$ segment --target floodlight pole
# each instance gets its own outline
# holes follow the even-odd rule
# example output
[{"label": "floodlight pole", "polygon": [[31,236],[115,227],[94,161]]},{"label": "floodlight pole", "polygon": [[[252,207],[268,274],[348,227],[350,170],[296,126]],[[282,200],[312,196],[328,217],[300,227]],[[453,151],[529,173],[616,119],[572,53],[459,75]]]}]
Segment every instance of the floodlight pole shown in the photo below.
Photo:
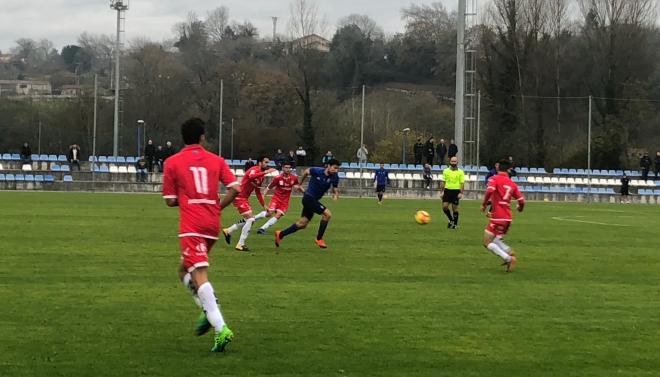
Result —
[{"label": "floodlight pole", "polygon": [[115,49],[115,98],[114,117],[113,140],[113,156],[118,156],[119,125],[120,88],[120,71],[121,37],[121,29],[122,13],[128,9],[128,3],[125,4],[123,0],[116,0],[111,4],[111,8],[117,10],[117,29]]},{"label": "floodlight pole", "polygon": [[222,143],[223,129],[222,131],[223,125],[223,107],[224,85],[224,80],[221,79],[220,84],[220,97],[219,128],[219,138],[218,142],[219,144],[218,155],[222,157]]},{"label": "floodlight pole", "polygon": [[[360,154],[364,153],[362,149],[364,145],[364,136],[365,114],[365,105],[366,89],[366,85],[362,85],[362,98],[361,121],[361,131],[360,144],[358,149],[361,153]],[[362,192],[364,187],[363,172],[363,166],[362,162],[358,158],[358,162],[360,165],[360,196],[362,196]]]},{"label": "floodlight pole", "polygon": [[592,199],[592,191],[591,178],[592,174],[591,165],[591,151],[592,135],[591,137],[592,131],[592,108],[593,96],[589,96],[588,131],[588,164],[587,168],[588,180],[588,203],[591,203]]},{"label": "floodlight pole", "polygon": [[98,76],[99,75],[95,74],[94,79],[94,100],[93,123],[93,129],[92,152],[91,170],[92,172],[92,188],[95,189],[95,177],[96,153],[97,129],[97,118],[98,96]]},{"label": "floodlight pole", "polygon": [[462,164],[464,154],[463,151],[465,147],[464,142],[464,130],[465,76],[465,38],[466,16],[466,0],[459,0],[458,5],[457,32],[457,51],[456,74],[455,112],[455,143],[458,147],[458,152],[457,157]]}]

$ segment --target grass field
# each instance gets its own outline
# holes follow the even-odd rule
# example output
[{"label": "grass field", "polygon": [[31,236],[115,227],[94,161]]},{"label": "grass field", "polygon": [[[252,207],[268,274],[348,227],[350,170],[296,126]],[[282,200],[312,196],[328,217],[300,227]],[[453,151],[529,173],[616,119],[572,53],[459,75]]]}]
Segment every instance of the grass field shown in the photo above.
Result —
[{"label": "grass field", "polygon": [[[525,214],[517,216],[508,241],[519,254],[518,270],[505,275],[498,259],[479,246],[485,221],[476,202],[464,202],[459,231],[448,231],[437,201],[390,201],[381,207],[371,200],[345,199],[327,202],[335,216],[327,232],[328,252],[319,251],[313,242],[317,226],[286,239],[279,253],[274,247],[271,236],[250,236],[251,254],[240,254],[219,243],[212,253],[211,276],[225,316],[237,336],[225,354],[210,354],[211,337],[196,338],[191,334],[198,311],[178,279],[177,211],[165,207],[160,196],[2,192],[0,198],[2,213],[0,220],[0,376],[568,376],[660,376],[660,214],[657,207],[530,203]],[[428,209],[435,220],[428,226],[418,226],[411,220],[415,209]],[[291,215],[275,227],[285,227],[299,212],[299,199],[295,199]],[[225,225],[237,218],[232,208],[225,212]]]}]

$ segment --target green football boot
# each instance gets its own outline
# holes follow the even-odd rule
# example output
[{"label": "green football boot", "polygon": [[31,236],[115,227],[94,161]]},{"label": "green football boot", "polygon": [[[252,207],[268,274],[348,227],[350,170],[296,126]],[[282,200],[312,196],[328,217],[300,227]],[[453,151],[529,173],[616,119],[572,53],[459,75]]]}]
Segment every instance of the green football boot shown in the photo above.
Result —
[{"label": "green football boot", "polygon": [[223,352],[225,348],[233,339],[233,332],[225,325],[220,332],[216,333],[214,339],[214,345],[211,351],[214,352]]},{"label": "green football boot", "polygon": [[212,327],[206,316],[205,312],[202,312],[198,318],[195,329],[195,335],[197,336],[201,336],[207,333],[210,329]]}]

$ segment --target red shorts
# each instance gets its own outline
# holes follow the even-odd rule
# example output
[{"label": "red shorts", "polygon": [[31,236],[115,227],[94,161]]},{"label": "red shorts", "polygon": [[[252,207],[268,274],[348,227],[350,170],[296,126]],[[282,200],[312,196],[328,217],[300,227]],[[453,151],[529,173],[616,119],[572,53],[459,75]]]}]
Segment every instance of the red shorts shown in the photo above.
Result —
[{"label": "red shorts", "polygon": [[485,230],[487,232],[497,237],[502,237],[507,234],[509,229],[511,225],[511,221],[495,221],[491,220]]},{"label": "red shorts", "polygon": [[187,272],[190,272],[197,268],[209,266],[208,258],[208,254],[211,250],[216,240],[200,237],[180,237],[181,253],[181,258],[183,265]]},{"label": "red shorts", "polygon": [[288,211],[289,205],[289,200],[285,200],[274,197],[273,197],[270,202],[268,209],[273,212],[277,211],[278,212],[282,213],[284,215]]},{"label": "red shorts", "polygon": [[234,207],[238,210],[239,214],[242,215],[244,214],[252,211],[252,209],[250,205],[249,199],[241,198],[235,198],[233,202]]}]

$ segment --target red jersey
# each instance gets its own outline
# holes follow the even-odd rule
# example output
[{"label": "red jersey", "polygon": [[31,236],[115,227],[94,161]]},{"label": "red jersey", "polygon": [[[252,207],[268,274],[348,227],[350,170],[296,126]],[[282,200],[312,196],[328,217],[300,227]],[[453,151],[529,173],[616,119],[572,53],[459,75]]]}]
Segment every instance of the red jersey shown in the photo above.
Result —
[{"label": "red jersey", "polygon": [[483,204],[486,205],[490,202],[492,206],[491,215],[491,221],[505,221],[510,222],[512,219],[512,213],[510,205],[512,198],[518,201],[520,206],[524,206],[524,199],[517,186],[509,177],[507,173],[501,172],[489,179],[488,185]]},{"label": "red jersey", "polygon": [[236,178],[223,158],[207,151],[199,145],[190,145],[168,159],[165,165],[163,180],[163,197],[167,199],[178,199],[180,216],[179,237],[200,237],[217,240],[220,227],[220,206],[218,190],[218,182],[222,182],[225,187],[230,187],[238,185]]},{"label": "red jersey", "polygon": [[281,174],[274,178],[267,188],[270,190],[275,189],[273,196],[274,201],[289,203],[288,202],[292,193],[293,187],[300,185],[298,178],[292,174],[285,176],[285,174]]},{"label": "red jersey", "polygon": [[263,207],[265,203],[260,189],[262,185],[266,175],[259,166],[254,166],[247,170],[241,182],[241,191],[237,198],[246,200],[249,199],[250,195],[254,192]]}]

